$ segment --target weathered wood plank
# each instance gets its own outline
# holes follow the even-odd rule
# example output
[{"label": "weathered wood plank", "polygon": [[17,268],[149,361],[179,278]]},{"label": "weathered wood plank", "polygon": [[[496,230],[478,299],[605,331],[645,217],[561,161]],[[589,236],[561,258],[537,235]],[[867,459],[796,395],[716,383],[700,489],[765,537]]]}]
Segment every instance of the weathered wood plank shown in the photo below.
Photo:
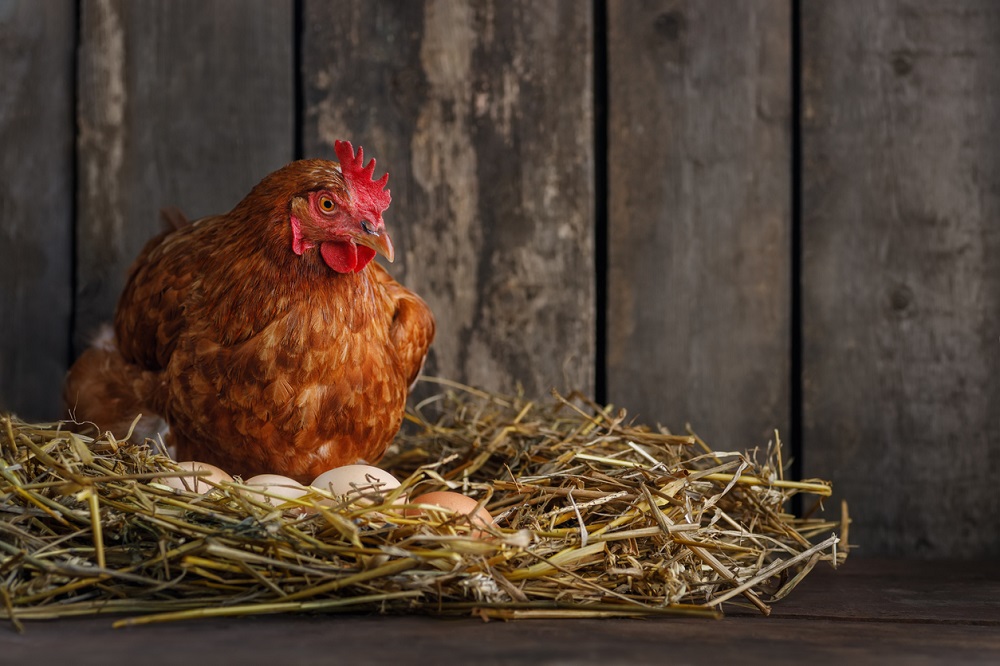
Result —
[{"label": "weathered wood plank", "polygon": [[[342,661],[377,664],[436,664],[443,663],[534,664],[572,663],[579,666],[639,663],[663,663],[666,655],[671,663],[756,663],[797,666],[805,660],[812,666],[902,664],[922,666],[949,664],[994,666],[1000,658],[1000,633],[995,626],[885,622],[848,619],[727,618],[721,621],[674,618],[647,620],[539,620],[485,623],[476,617],[447,620],[421,616],[390,617],[345,615],[341,616],[275,616],[211,619],[132,627],[126,631],[110,629],[115,618],[86,618],[27,623],[26,633],[20,636],[7,626],[0,627],[0,645],[11,664],[35,663],[39,653],[72,661],[75,666],[101,666],[108,663],[127,663],[141,653],[144,666],[215,661],[226,663],[288,663],[289,637],[295,637],[294,656],[299,662],[328,660],[334,651]],[[149,648],[162,641],[170,650]]]},{"label": "weathered wood plank", "polygon": [[613,1],[608,3],[609,135],[609,242],[607,352],[608,398],[647,421],[659,421],[678,431],[688,422],[715,447],[730,449],[765,444],[776,429],[789,433],[791,134],[789,2],[700,2],[661,0],[647,2]]},{"label": "weathered wood plank", "polygon": [[996,136],[1000,111],[1000,5],[990,0],[948,2],[883,0],[867,3],[827,2],[803,3],[803,268],[805,463],[807,472],[833,479],[838,493],[851,501],[852,539],[867,554],[893,554],[911,557],[995,557],[1000,554],[1000,496],[994,488],[1000,453],[1000,153]]},{"label": "weathered wood plank", "polygon": [[155,0],[85,0],[82,4],[82,40],[80,52],[79,154],[80,177],[77,267],[77,305],[74,338],[78,352],[100,324],[111,317],[128,266],[147,239],[160,230],[159,209],[175,204],[191,218],[228,211],[267,173],[292,160],[294,139],[293,9],[291,0],[183,0],[166,3]]},{"label": "weathered wood plank", "polygon": [[[805,580],[788,597],[773,605],[771,618],[814,618],[936,624],[984,624],[1000,628],[1000,572],[993,561],[906,561],[891,559],[863,559],[852,556],[836,570],[825,563],[818,564]],[[759,617],[758,609],[747,607],[741,609],[727,608],[727,614]]]},{"label": "weathered wood plank", "polygon": [[400,1],[376,3],[342,0],[335,2],[306,2],[304,49],[307,154],[331,156],[333,139],[350,138],[389,171],[393,200],[386,223],[399,251],[393,273],[427,300],[436,315],[439,329],[426,372],[505,391],[520,383],[529,394],[545,394],[550,387],[593,389],[595,322],[593,247],[592,47],[590,10],[576,1],[498,0],[492,2]]},{"label": "weathered wood plank", "polygon": [[73,99],[75,12],[72,3],[38,2],[31,0],[0,2],[0,205],[0,354],[0,409],[9,409],[29,418],[56,418],[59,414],[59,390],[68,362],[72,291],[73,137]]},{"label": "weathered wood plank", "polygon": [[[603,665],[633,663],[723,663],[812,664],[996,664],[1000,658],[1000,633],[997,629],[997,602],[980,593],[980,585],[995,592],[1000,584],[993,562],[976,564],[977,577],[957,572],[956,567],[920,567],[911,562],[870,563],[850,560],[841,572],[814,571],[787,599],[774,605],[771,618],[730,616],[720,621],[666,617],[640,621],[625,619],[538,620],[488,623],[472,617],[447,620],[420,616],[391,617],[354,615],[217,618],[131,627],[126,631],[111,629],[112,617],[71,619],[28,623],[25,635],[0,624],[0,651],[10,663],[35,663],[39,654],[56,663],[93,664],[126,663],[142,652],[144,665],[215,662],[229,663],[287,663],[289,636],[295,636],[295,658],[300,662],[328,662],[335,651],[339,661],[386,664],[491,663],[562,663]],[[955,604],[968,597],[976,598],[980,616],[940,611],[943,590],[949,590]],[[149,650],[152,644],[170,645],[170,650]]]}]

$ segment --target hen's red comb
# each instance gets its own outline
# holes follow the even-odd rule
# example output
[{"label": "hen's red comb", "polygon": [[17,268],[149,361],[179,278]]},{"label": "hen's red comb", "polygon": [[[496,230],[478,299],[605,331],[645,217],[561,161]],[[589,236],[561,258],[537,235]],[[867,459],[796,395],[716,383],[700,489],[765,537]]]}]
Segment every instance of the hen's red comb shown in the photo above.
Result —
[{"label": "hen's red comb", "polygon": [[373,157],[366,168],[363,159],[363,148],[359,146],[356,156],[351,142],[337,140],[334,145],[335,151],[340,163],[341,171],[359,202],[369,203],[380,212],[385,210],[389,206],[391,199],[390,192],[385,189],[388,179],[388,173],[384,174],[379,180],[372,180],[376,162]]}]

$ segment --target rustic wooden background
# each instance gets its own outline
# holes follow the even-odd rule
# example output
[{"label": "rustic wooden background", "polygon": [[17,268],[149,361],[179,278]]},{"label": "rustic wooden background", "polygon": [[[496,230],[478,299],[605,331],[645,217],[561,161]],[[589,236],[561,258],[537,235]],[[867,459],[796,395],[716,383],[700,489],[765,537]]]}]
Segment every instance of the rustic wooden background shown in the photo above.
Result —
[{"label": "rustic wooden background", "polygon": [[441,326],[428,371],[486,387],[542,395],[550,388],[578,388],[680,431],[687,421],[716,447],[726,450],[764,444],[778,427],[793,450],[798,472],[834,479],[837,494],[850,500],[857,554],[967,558],[1000,556],[1000,495],[994,488],[1000,457],[1000,7],[994,0],[476,0],[0,0],[0,405],[32,418],[58,418],[61,376],[99,323],[109,318],[128,263],[158,225],[157,209],[176,204],[192,217],[230,209],[263,175],[298,156],[331,156],[333,138],[350,138],[389,171],[394,202],[387,218],[400,258],[391,270],[430,302]]}]

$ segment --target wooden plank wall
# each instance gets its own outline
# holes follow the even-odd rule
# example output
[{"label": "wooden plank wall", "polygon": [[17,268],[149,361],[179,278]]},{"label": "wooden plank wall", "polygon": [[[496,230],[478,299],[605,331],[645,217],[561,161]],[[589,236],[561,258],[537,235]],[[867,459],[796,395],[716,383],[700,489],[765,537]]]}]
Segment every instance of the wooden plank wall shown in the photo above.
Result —
[{"label": "wooden plank wall", "polygon": [[803,275],[804,460],[807,473],[831,475],[841,493],[852,499],[858,539],[865,551],[962,558],[971,553],[1000,555],[1000,500],[992,477],[1000,462],[1000,105],[1000,4],[988,0],[802,4],[803,80]]},{"label": "wooden plank wall", "polygon": [[293,159],[294,115],[293,3],[289,0],[218,0],[206,3],[201,0],[91,0],[81,3],[78,160],[79,170],[74,346],[78,354],[113,310],[128,266],[147,240],[160,230],[159,209],[176,205],[192,219],[230,210],[262,176]]},{"label": "wooden plank wall", "polygon": [[60,3],[11,0],[0,3],[0,307],[0,405],[36,418],[57,418],[60,377],[76,351],[111,313],[129,261],[158,226],[157,209],[175,204],[192,217],[230,209],[261,176],[299,154],[330,156],[333,138],[350,138],[389,171],[394,202],[387,219],[399,252],[393,272],[429,300],[441,324],[430,371],[494,389],[582,388],[678,431],[688,422],[719,449],[765,444],[775,426],[792,442],[807,473],[833,479],[856,519],[851,538],[867,555],[986,557],[1000,554],[991,470],[1000,465],[1000,150],[993,134],[1000,121],[1000,7],[988,0],[879,0],[861,5],[843,0],[462,0],[253,0],[83,0]]},{"label": "wooden plank wall", "polygon": [[545,395],[552,386],[593,392],[595,341],[593,124],[591,14],[577,1],[494,0],[472,3],[441,0],[369,3],[318,0],[305,2],[303,57],[305,92],[305,153],[331,157],[333,140],[350,135],[389,169],[393,203],[386,218],[401,252],[396,274],[425,298],[438,317],[438,332],[426,371],[507,392],[521,385],[531,395]]},{"label": "wooden plank wall", "polygon": [[646,419],[656,419],[679,431],[688,420],[700,435],[723,451],[765,445],[775,429],[790,431],[791,143],[791,4],[784,2],[660,2],[614,2],[609,4],[609,154],[608,397]]},{"label": "wooden plank wall", "polygon": [[39,415],[58,403],[60,385],[70,358],[69,338],[72,313],[74,138],[74,13],[68,4],[26,2],[0,3],[0,254],[0,409],[6,405]]}]

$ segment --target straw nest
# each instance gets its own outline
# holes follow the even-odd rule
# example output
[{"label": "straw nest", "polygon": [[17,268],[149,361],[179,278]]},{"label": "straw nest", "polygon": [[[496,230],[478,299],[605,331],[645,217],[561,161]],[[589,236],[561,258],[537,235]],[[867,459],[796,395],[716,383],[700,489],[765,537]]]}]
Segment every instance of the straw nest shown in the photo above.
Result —
[{"label": "straw nest", "polygon": [[[821,560],[837,565],[846,556],[847,508],[837,521],[794,517],[785,511],[790,496],[811,493],[817,506],[832,491],[827,481],[786,481],[778,437],[765,447],[743,452],[714,452],[695,435],[676,435],[630,423],[624,414],[574,395],[539,402],[494,395],[436,379],[445,389],[407,414],[408,426],[379,465],[404,480],[400,488],[353,502],[318,490],[275,507],[238,482],[218,484],[207,495],[170,489],[163,478],[185,474],[151,442],[122,441],[107,433],[94,439],[67,431],[65,423],[31,424],[0,416],[0,615],[20,629],[22,620],[104,613],[130,614],[115,625],[215,616],[299,612],[373,611],[383,613],[476,614],[486,618],[646,616],[666,614],[720,616],[724,603],[751,604],[765,614]],[[405,512],[405,496],[448,488],[474,497],[494,515],[497,526],[477,530],[468,517],[443,511]]]}]

